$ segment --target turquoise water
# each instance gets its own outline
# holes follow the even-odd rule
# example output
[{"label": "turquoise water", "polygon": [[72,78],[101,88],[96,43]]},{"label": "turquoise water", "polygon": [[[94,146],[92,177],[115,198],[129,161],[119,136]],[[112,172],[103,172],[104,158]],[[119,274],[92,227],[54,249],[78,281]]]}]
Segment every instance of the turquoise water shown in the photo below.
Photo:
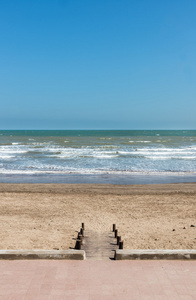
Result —
[{"label": "turquoise water", "polygon": [[5,136],[43,136],[43,137],[50,136],[62,137],[69,136],[95,136],[100,137],[105,136],[109,137],[114,136],[120,137],[125,136],[159,136],[179,136],[183,137],[185,136],[196,137],[196,130],[0,130],[0,135]]},{"label": "turquoise water", "polygon": [[82,130],[71,130],[67,131],[59,130],[35,130],[22,130],[12,131],[0,131],[0,181],[13,181],[19,178],[23,181],[28,179],[32,181],[42,178],[47,182],[59,182],[59,178],[67,178],[68,181],[74,182],[78,180],[83,182],[84,178],[88,178],[88,182],[95,178],[94,182],[100,182],[100,179],[106,177],[112,182],[116,182],[113,178],[140,178],[137,176],[158,176],[170,178],[173,176],[181,181],[183,177],[186,182],[189,175],[192,179],[196,174],[196,131],[168,130],[164,131],[144,130],[124,130],[114,131]]}]

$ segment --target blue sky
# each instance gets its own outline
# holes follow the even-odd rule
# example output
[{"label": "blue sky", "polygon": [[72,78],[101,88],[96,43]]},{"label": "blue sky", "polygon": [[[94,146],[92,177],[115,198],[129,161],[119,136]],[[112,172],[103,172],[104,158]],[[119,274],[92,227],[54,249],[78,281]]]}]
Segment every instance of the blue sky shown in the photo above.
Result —
[{"label": "blue sky", "polygon": [[88,0],[0,0],[0,129],[196,129],[196,0],[172,0],[159,1],[155,0],[102,0],[96,1]]}]

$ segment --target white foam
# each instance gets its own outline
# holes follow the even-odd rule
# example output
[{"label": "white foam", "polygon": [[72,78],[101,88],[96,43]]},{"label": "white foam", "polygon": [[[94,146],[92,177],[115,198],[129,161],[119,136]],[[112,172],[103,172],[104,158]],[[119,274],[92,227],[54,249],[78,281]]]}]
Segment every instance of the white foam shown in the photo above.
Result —
[{"label": "white foam", "polygon": [[7,155],[0,155],[0,159],[5,159],[5,160],[13,158],[15,156]]},{"label": "white foam", "polygon": [[0,153],[11,154],[21,154],[29,152],[26,150],[21,150],[17,149],[19,150],[15,149],[16,150],[12,149],[4,150],[6,149],[0,149]]},{"label": "white foam", "polygon": [[129,141],[129,143],[150,143],[152,142],[147,140],[145,141],[137,141],[139,140],[134,141],[130,140],[132,141]]},{"label": "white foam", "polygon": [[106,174],[111,175],[137,175],[135,176],[142,175],[151,175],[156,176],[154,175],[163,176],[181,176],[192,175],[196,175],[196,171],[155,171],[151,170],[147,171],[143,170],[139,171],[139,170],[115,170],[89,169],[84,169],[70,168],[67,170],[60,171],[58,170],[46,170],[48,171],[42,170],[8,170],[1,168],[0,170],[0,174],[15,175],[44,175],[53,175],[51,174],[60,175],[76,174],[80,175],[81,174],[88,175],[92,174],[93,175],[102,175]]},{"label": "white foam", "polygon": [[145,157],[148,158],[149,158],[153,160],[165,160],[172,159],[172,157],[164,156],[149,156],[151,157],[147,156]]},{"label": "white foam", "polygon": [[95,158],[102,159],[109,159],[119,156],[117,155],[106,155],[102,154],[100,155],[96,155],[92,156]]}]

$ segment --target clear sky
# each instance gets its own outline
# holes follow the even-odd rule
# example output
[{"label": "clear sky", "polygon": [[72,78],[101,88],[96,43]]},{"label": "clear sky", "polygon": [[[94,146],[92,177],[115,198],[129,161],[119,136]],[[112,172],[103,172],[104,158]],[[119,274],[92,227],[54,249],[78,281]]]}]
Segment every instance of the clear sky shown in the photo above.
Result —
[{"label": "clear sky", "polygon": [[167,0],[161,1],[153,0],[13,0],[0,0],[0,129],[196,129],[196,0]]}]

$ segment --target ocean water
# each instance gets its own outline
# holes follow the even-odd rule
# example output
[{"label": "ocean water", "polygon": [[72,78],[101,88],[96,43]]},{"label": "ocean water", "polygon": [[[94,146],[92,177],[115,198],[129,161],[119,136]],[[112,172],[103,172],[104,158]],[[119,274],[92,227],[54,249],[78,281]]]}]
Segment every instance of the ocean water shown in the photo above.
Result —
[{"label": "ocean water", "polygon": [[67,131],[55,130],[42,131],[38,130],[20,131],[0,131],[0,182],[71,182],[126,183],[147,183],[166,182],[187,182],[196,181],[196,131],[175,131],[169,130],[163,131],[146,131],[142,130],[136,131],[122,130],[118,131],[74,130]]}]

